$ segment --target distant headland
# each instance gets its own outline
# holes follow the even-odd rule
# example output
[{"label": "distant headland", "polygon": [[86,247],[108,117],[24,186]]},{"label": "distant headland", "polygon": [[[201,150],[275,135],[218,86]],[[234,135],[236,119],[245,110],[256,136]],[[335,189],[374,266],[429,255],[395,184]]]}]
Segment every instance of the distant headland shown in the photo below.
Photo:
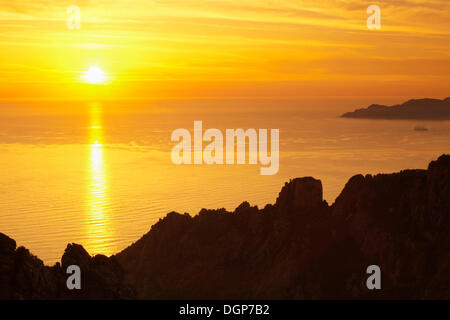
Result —
[{"label": "distant headland", "polygon": [[442,100],[426,98],[427,99],[413,99],[403,103],[391,106],[373,104],[366,108],[358,109],[352,112],[345,113],[340,117],[347,118],[372,119],[381,119],[396,120],[400,119],[423,120],[450,120],[450,97]]}]

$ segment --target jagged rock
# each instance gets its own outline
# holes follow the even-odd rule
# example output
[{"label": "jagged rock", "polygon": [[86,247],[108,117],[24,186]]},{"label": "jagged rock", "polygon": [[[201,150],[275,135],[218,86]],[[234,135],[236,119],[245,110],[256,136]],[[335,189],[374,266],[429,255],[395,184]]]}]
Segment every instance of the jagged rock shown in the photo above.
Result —
[{"label": "jagged rock", "polygon": [[61,262],[62,267],[65,271],[69,265],[78,265],[82,269],[87,269],[91,262],[91,257],[87,251],[80,245],[74,243],[68,244],[62,257]]},{"label": "jagged rock", "polygon": [[[232,213],[221,210],[203,210],[193,218],[172,213],[173,229],[168,226],[170,220],[162,219],[151,231],[135,244],[117,255],[118,261],[124,266],[128,283],[137,288],[138,296],[145,298],[391,298],[449,298],[448,286],[449,282],[448,252],[449,236],[448,228],[449,170],[448,156],[442,156],[426,170],[406,170],[396,174],[368,176],[357,175],[351,178],[333,206],[329,207],[322,199],[321,182],[310,177],[292,180],[284,186],[274,206],[267,206],[262,210],[255,210],[245,201]],[[367,265],[378,264],[383,271],[383,291],[368,291],[365,285]],[[164,228],[164,235],[158,232]]]},{"label": "jagged rock", "polygon": [[12,239],[5,235],[0,232],[0,299],[5,299],[10,298],[11,282],[11,276],[13,272],[15,263],[15,256],[16,242]]},{"label": "jagged rock", "polygon": [[44,266],[43,262],[29,253],[27,249],[23,247],[16,248],[16,242],[5,235],[0,233],[0,299],[40,299],[57,297],[57,281],[55,276],[49,267]]},{"label": "jagged rock", "polygon": [[63,256],[61,260],[62,270],[66,271],[68,266],[73,265],[79,266],[82,274],[81,279],[81,290],[69,290],[66,286],[62,286],[61,298],[82,299],[130,299],[135,297],[134,289],[124,284],[124,274],[123,270],[114,257],[109,258],[103,255],[97,255],[92,258],[86,250],[80,245],[73,243],[67,245]]},{"label": "jagged rock", "polygon": [[[275,204],[266,206],[260,210],[245,201],[231,213],[224,209],[212,210],[202,209],[197,216],[171,212],[138,241],[116,255],[108,258],[102,255],[92,257],[78,244],[69,244],[62,258],[61,266],[47,267],[24,248],[16,249],[15,241],[0,233],[0,298],[27,299],[31,298],[96,299],[136,298],[165,299],[352,299],[409,299],[413,298],[434,299],[450,299],[450,238],[449,234],[450,190],[450,156],[445,155],[430,163],[428,170],[405,170],[395,174],[357,175],[350,179],[331,208],[322,198],[321,181],[309,177],[292,180],[283,187]],[[69,292],[65,286],[65,268],[72,263],[82,267],[82,292]],[[365,285],[367,265],[378,264],[382,271],[382,290],[368,290]]]},{"label": "jagged rock", "polygon": [[12,239],[2,233],[0,233],[0,254],[8,254],[13,253],[16,248],[16,242]]},{"label": "jagged rock", "polygon": [[323,193],[321,181],[315,179],[311,177],[305,177],[303,178],[297,178],[292,180],[283,187],[276,202],[276,205],[281,207],[286,210],[295,210],[307,208],[312,208],[321,206],[323,203]]}]

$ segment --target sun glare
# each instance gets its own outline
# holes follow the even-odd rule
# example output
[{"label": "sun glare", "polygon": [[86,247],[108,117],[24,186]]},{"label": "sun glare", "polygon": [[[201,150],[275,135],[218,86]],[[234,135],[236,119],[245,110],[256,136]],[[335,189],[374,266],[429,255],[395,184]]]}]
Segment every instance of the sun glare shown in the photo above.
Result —
[{"label": "sun glare", "polygon": [[84,80],[88,83],[93,84],[102,84],[106,82],[107,78],[105,74],[100,68],[95,66],[91,66],[84,76]]}]

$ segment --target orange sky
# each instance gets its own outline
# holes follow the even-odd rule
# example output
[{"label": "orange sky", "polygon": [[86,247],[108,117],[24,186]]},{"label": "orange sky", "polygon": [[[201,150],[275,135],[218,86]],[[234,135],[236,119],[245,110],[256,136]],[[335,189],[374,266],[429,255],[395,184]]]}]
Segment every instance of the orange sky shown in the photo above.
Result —
[{"label": "orange sky", "polygon": [[[396,0],[372,1],[350,0],[117,0],[54,0],[34,0],[22,1],[0,0],[0,100],[19,99],[81,99],[85,98],[120,99],[140,99],[214,97],[286,97],[309,96],[378,96],[445,97],[450,95],[450,0]],[[83,83],[82,74],[93,65],[100,67],[112,79],[108,85],[94,85]],[[366,26],[366,9],[371,3],[381,6],[382,27],[380,31],[368,30]],[[69,30],[66,25],[67,7],[74,4],[81,8],[81,30]]]}]

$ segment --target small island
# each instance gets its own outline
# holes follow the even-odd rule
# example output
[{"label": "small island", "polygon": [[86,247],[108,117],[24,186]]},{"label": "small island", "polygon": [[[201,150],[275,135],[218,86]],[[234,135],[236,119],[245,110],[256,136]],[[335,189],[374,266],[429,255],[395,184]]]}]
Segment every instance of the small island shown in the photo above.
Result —
[{"label": "small island", "polygon": [[347,118],[370,119],[378,119],[397,120],[401,119],[424,120],[450,120],[450,97],[442,100],[426,98],[427,99],[413,99],[403,103],[391,106],[373,104],[366,108],[358,109],[352,112],[347,112],[340,117]]}]

